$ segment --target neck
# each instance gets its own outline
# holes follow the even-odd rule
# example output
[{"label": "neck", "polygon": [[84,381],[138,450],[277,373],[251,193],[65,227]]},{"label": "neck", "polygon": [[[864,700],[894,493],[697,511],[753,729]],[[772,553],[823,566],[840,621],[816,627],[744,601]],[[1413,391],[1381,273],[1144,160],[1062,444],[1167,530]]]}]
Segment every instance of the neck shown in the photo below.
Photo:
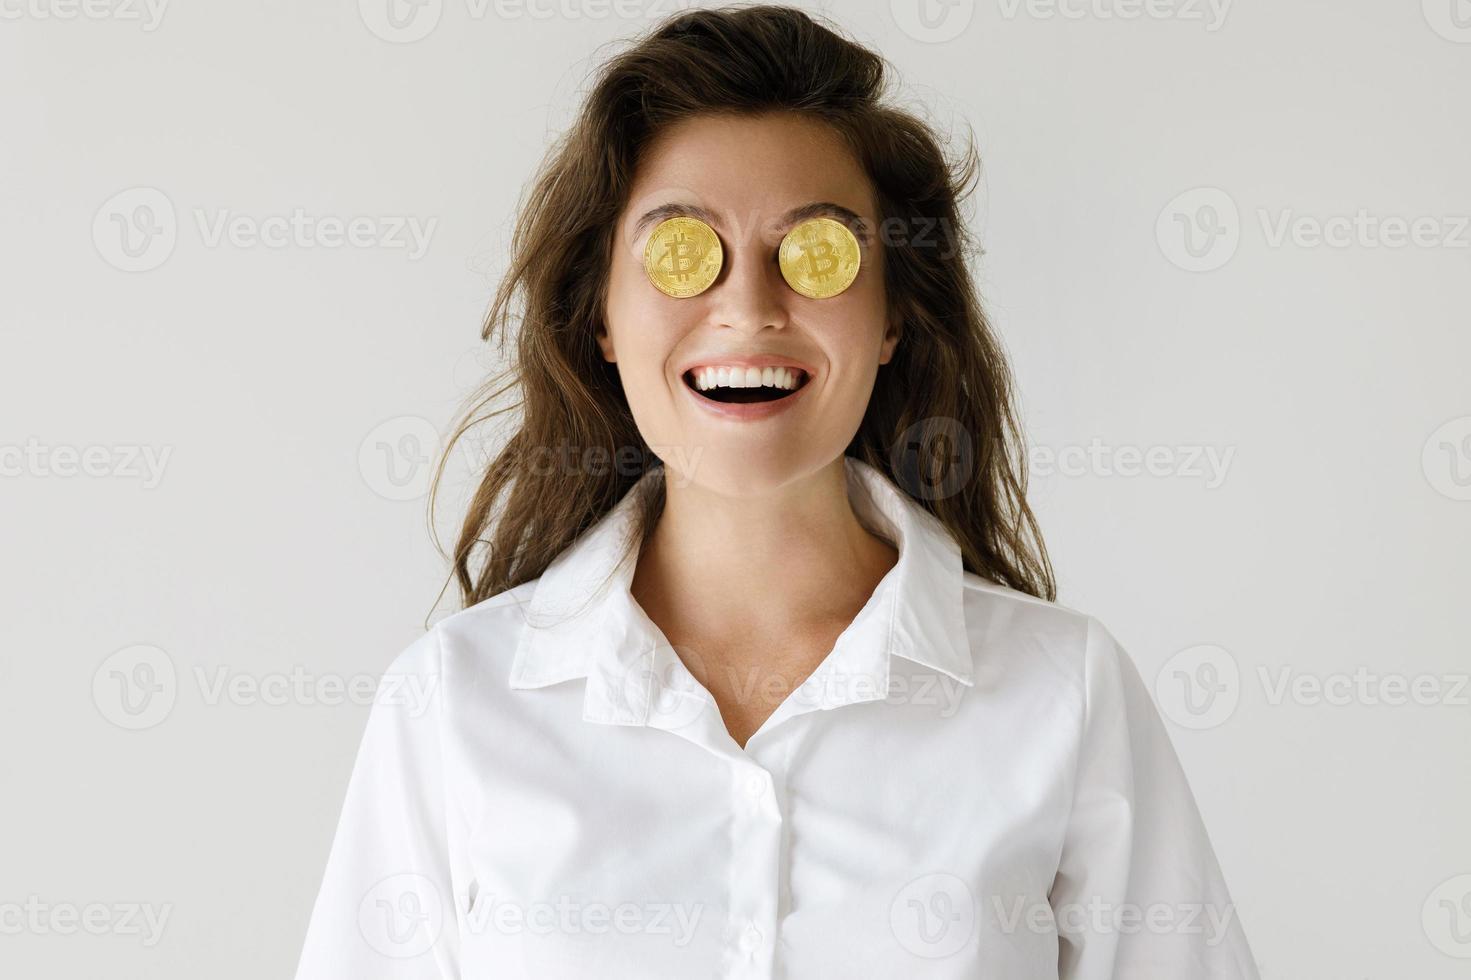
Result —
[{"label": "neck", "polygon": [[863,528],[848,499],[844,461],[840,456],[829,466],[764,495],[726,496],[695,484],[666,479],[666,503],[655,529],[640,555],[632,590],[641,603],[688,630],[705,635],[756,636],[851,618],[896,560],[895,549]]}]

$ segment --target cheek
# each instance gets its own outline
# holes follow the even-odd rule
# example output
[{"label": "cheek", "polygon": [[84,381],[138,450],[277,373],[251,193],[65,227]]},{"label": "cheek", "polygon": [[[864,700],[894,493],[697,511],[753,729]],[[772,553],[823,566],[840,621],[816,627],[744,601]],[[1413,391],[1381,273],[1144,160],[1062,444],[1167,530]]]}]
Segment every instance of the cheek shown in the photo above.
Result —
[{"label": "cheek", "polygon": [[655,301],[647,295],[647,290],[639,288],[642,284],[632,280],[632,271],[626,263],[615,260],[610,275],[608,299],[606,307],[606,324],[620,372],[626,376],[629,371],[643,370],[648,356],[647,348],[653,335],[649,327],[660,322]]},{"label": "cheek", "polygon": [[833,307],[831,318],[839,321],[842,328],[838,341],[849,356],[860,358],[873,358],[876,362],[883,345],[888,315],[885,286],[881,267],[866,253],[864,259],[865,264],[859,276],[848,290],[833,299],[842,304],[842,308]]},{"label": "cheek", "polygon": [[638,414],[642,408],[656,410],[670,399],[666,377],[679,334],[678,311],[669,310],[670,301],[651,289],[639,288],[646,283],[621,281],[611,280],[607,308],[607,327],[616,364],[630,407]]},{"label": "cheek", "polygon": [[843,303],[841,307],[824,308],[821,315],[813,320],[813,330],[829,359],[835,386],[844,392],[861,387],[864,398],[869,391],[883,351],[886,315],[882,296],[865,291],[849,297],[846,292],[842,297],[825,302]]}]

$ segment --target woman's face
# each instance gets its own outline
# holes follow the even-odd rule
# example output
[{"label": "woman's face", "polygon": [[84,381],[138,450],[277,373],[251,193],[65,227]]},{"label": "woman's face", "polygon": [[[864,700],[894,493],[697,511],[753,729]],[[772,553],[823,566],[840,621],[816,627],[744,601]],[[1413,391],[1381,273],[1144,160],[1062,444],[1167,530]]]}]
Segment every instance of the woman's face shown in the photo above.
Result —
[{"label": "woman's face", "polygon": [[[616,232],[603,332],[598,337],[605,359],[615,362],[634,418],[645,441],[665,463],[670,478],[729,495],[767,492],[823,468],[842,455],[863,418],[880,365],[889,361],[898,338],[897,325],[887,322],[878,218],[870,182],[838,136],[821,124],[788,113],[751,117],[700,116],[672,126],[647,148]],[[815,300],[794,290],[783,277],[777,255],[783,235],[802,220],[821,216],[843,221],[858,238],[861,260],[856,280],[838,295]],[[694,214],[714,229],[723,250],[723,263],[712,285],[691,298],[671,298],[650,282],[644,267],[644,247],[658,222],[679,214]],[[781,389],[698,391],[696,378],[705,368],[786,365],[797,375],[796,389],[775,401],[745,401],[778,393]],[[739,396],[739,403],[716,400]]]}]

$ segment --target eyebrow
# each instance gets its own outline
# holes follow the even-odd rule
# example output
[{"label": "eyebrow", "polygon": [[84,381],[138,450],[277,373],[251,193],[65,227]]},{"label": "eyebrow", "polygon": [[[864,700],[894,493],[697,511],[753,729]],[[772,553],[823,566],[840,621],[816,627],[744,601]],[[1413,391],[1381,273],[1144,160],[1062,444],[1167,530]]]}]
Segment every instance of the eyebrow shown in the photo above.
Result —
[{"label": "eyebrow", "polygon": [[[831,202],[812,202],[790,210],[778,220],[776,227],[785,228],[814,217],[824,216],[833,217],[848,226],[861,241],[868,241],[869,224],[868,220],[850,208]],[[721,228],[721,222],[714,213],[698,205],[670,202],[653,208],[640,217],[633,228],[633,237],[637,237],[648,227],[669,218],[683,216],[694,217],[716,228]]]}]

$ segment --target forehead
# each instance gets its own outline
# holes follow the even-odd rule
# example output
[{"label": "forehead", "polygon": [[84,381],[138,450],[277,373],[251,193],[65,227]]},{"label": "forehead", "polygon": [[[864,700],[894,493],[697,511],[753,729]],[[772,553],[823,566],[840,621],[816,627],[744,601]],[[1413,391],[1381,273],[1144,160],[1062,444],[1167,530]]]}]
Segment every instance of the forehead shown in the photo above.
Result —
[{"label": "forehead", "polygon": [[827,125],[794,113],[768,113],[753,116],[703,115],[672,124],[648,145],[639,163],[632,189],[632,201],[638,203],[692,195],[711,211],[731,213],[742,219],[751,216],[770,218],[793,207],[816,201],[833,201],[871,219],[876,218],[871,183],[843,139]]}]

